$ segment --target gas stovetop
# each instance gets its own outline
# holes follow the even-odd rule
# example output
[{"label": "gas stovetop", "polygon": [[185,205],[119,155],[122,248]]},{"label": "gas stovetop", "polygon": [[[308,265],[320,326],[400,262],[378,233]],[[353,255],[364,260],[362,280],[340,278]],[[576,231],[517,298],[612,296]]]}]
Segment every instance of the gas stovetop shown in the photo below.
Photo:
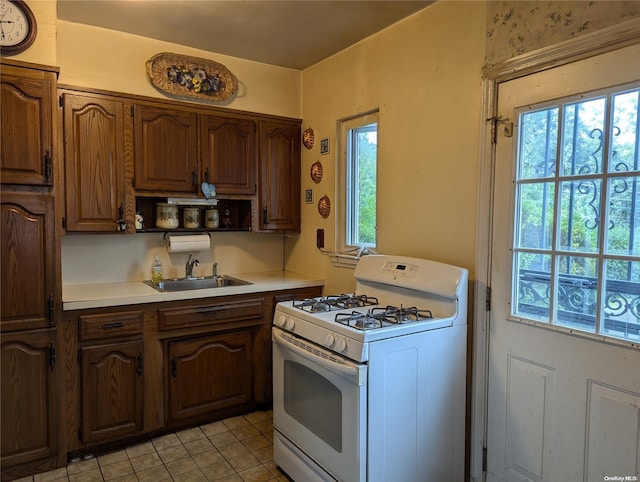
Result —
[{"label": "gas stovetop", "polygon": [[[372,296],[351,294],[340,294],[292,301],[292,307],[307,313],[323,313],[336,311],[333,320],[337,323],[361,330],[369,330],[386,327],[391,325],[428,320],[434,318],[430,310],[413,307],[393,306],[392,305],[380,306],[377,298]],[[323,316],[326,321],[331,317]]]}]

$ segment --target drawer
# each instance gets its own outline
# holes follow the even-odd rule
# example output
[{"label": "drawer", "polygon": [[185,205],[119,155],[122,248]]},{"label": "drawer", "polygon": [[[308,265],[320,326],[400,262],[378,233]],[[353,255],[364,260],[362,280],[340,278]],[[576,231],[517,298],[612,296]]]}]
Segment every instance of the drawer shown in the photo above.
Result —
[{"label": "drawer", "polygon": [[115,336],[128,336],[142,333],[144,320],[143,311],[129,311],[125,312],[119,312],[89,315],[81,315],[79,318],[79,332],[81,341],[105,338],[111,338]]},{"label": "drawer", "polygon": [[158,329],[162,331],[175,329],[237,322],[233,326],[245,326],[261,324],[264,311],[264,300],[260,298],[229,302],[212,303],[174,308],[158,308]]}]

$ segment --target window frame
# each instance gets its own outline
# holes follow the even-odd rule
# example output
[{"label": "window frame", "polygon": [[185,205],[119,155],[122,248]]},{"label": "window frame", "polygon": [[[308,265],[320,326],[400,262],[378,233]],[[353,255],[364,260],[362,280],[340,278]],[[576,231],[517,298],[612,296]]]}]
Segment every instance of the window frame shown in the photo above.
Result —
[{"label": "window frame", "polygon": [[[628,262],[640,262],[640,255],[631,254],[623,255],[607,252],[605,239],[608,234],[607,230],[600,228],[598,249],[594,252],[576,250],[560,246],[558,239],[560,235],[559,225],[562,215],[560,211],[559,190],[564,183],[592,179],[601,180],[598,205],[600,209],[599,222],[607,226],[610,214],[609,199],[609,180],[640,175],[640,169],[625,171],[621,173],[609,170],[608,164],[611,160],[609,151],[612,128],[612,101],[615,96],[640,88],[640,82],[631,82],[625,84],[521,107],[514,111],[518,136],[513,146],[514,163],[511,220],[512,231],[511,244],[511,267],[510,308],[508,318],[513,321],[519,321],[617,344],[637,346],[638,342],[636,338],[627,338],[609,334],[605,325],[607,305],[602,301],[608,290],[608,283],[617,281],[608,279],[604,267],[608,261],[622,260]],[[605,97],[607,108],[604,112],[606,133],[602,145],[603,153],[602,166],[597,174],[582,175],[562,173],[560,150],[564,142],[563,133],[564,125],[560,123],[557,128],[557,147],[555,174],[536,178],[523,178],[520,173],[521,165],[520,153],[523,132],[520,125],[524,115],[556,108],[561,111],[569,105]],[[558,296],[556,283],[561,283],[562,272],[558,270],[561,257],[589,257],[597,260],[596,287],[597,301],[593,331],[570,325],[558,319],[557,311]],[[554,193],[551,246],[547,248],[521,247],[520,242],[520,230],[522,226],[519,219],[521,213],[519,193],[523,186],[542,181],[555,185]],[[519,286],[521,282],[518,259],[523,252],[550,256],[549,289],[554,294],[549,301],[549,319],[528,316],[519,309]],[[559,122],[563,122],[564,115],[560,115]],[[636,129],[640,129],[640,125],[636,125]]]},{"label": "window frame", "polygon": [[356,244],[347,242],[350,238],[348,224],[349,220],[358,219],[352,212],[354,191],[353,181],[350,186],[349,165],[351,144],[350,139],[350,133],[357,129],[376,124],[377,139],[376,166],[379,160],[379,147],[380,133],[379,110],[375,109],[362,114],[339,120],[338,125],[338,131],[339,147],[338,151],[336,185],[339,202],[339,207],[336,217],[336,251],[355,255],[361,254],[364,249],[373,252],[377,249],[378,214],[378,197],[377,193],[378,179],[376,167],[376,238],[374,244]]}]

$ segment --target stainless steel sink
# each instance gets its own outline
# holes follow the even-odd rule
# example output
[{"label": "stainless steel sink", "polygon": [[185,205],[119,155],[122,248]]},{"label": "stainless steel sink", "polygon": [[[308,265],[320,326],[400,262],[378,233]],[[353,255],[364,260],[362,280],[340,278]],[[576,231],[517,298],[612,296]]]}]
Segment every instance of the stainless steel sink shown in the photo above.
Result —
[{"label": "stainless steel sink", "polygon": [[189,290],[207,289],[214,288],[235,286],[250,285],[250,282],[227,276],[219,276],[215,277],[187,278],[180,278],[168,279],[155,283],[149,280],[143,282],[161,292],[169,292]]}]

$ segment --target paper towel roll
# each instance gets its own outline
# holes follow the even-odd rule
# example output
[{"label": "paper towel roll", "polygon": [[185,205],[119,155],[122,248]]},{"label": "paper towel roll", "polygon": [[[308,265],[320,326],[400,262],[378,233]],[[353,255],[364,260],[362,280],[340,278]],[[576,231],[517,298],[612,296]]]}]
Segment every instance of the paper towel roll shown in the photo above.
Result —
[{"label": "paper towel roll", "polygon": [[199,235],[173,235],[167,236],[166,242],[168,252],[172,253],[195,252],[209,250],[210,248],[210,236],[206,234],[201,234]]}]

